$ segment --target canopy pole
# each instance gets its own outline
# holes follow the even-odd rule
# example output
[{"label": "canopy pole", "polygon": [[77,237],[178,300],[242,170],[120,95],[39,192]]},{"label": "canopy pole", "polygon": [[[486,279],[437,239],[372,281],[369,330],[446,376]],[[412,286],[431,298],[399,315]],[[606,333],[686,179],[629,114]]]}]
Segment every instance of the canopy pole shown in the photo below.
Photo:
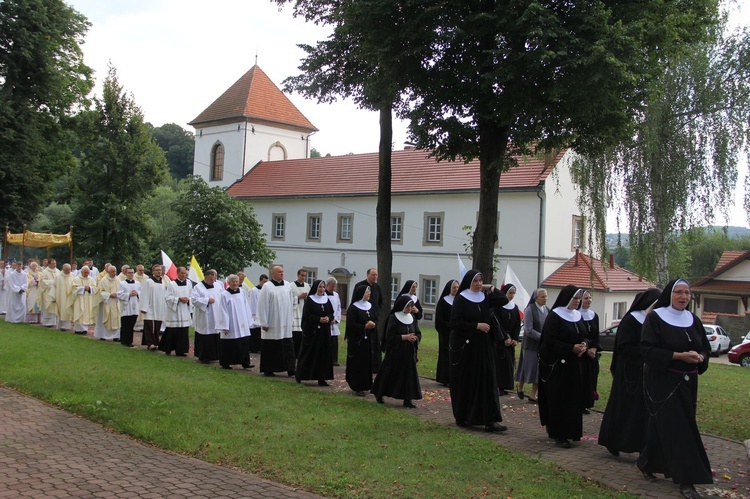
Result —
[{"label": "canopy pole", "polygon": [[[3,244],[3,259],[7,259],[7,242],[9,230],[9,226],[7,225],[6,224],[5,230],[5,234]],[[5,266],[3,262],[3,269],[4,267]]]},{"label": "canopy pole", "polygon": [[69,262],[72,267],[73,261],[73,226],[71,225],[69,226],[70,238],[69,249],[70,253]]},{"label": "canopy pole", "polygon": [[24,254],[25,245],[26,231],[26,224],[24,224],[23,227],[22,245],[21,249],[20,260],[23,266]]}]

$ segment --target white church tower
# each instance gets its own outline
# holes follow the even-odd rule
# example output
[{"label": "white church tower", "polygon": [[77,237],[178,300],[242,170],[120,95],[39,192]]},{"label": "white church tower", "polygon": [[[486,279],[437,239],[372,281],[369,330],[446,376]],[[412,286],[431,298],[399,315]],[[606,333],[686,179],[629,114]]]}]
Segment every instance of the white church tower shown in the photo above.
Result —
[{"label": "white church tower", "polygon": [[189,123],[195,128],[195,149],[193,174],[200,176],[212,187],[218,186],[227,187],[240,179],[260,161],[269,161],[307,158],[309,154],[309,140],[311,135],[318,130],[291,102],[256,64],[207,108]]}]

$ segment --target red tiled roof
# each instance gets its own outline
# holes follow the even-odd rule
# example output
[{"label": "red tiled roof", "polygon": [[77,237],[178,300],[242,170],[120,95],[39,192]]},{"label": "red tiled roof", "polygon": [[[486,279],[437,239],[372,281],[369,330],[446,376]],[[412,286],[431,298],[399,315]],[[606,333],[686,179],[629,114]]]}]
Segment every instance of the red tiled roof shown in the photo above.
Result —
[{"label": "red tiled roof", "polygon": [[699,291],[705,292],[704,289],[708,285],[712,287],[717,286],[724,286],[724,283],[730,281],[722,281],[718,284],[714,279],[725,272],[738,265],[746,260],[750,259],[750,250],[748,251],[725,251],[722,255],[713,272],[697,280],[691,285],[691,289],[695,289]]},{"label": "red tiled roof", "polygon": [[710,281],[702,284],[697,284],[691,285],[691,291],[695,293],[705,293],[736,296],[750,296],[750,282],[736,281],[728,281],[711,279]]},{"label": "red tiled roof", "polygon": [[297,109],[287,97],[268,77],[259,67],[255,65],[191,122],[193,126],[211,122],[234,121],[246,119],[283,125],[308,131],[317,131],[316,127]]},{"label": "red tiled roof", "polygon": [[[347,195],[378,195],[378,153],[368,153],[342,156],[260,162],[241,179],[227,189],[230,195],[240,198],[270,198]],[[392,194],[461,191],[478,191],[480,182],[478,159],[467,164],[463,162],[436,162],[425,150],[413,150],[392,151]],[[501,174],[500,190],[526,190],[536,188],[545,180],[562,157],[564,151],[557,155],[550,166],[543,157],[527,157],[517,158],[519,166]]]},{"label": "red tiled roof", "polygon": [[562,287],[571,284],[584,288],[610,292],[634,292],[643,291],[654,286],[654,284],[616,265],[612,268],[598,260],[580,252],[571,258],[543,281],[542,287]]}]

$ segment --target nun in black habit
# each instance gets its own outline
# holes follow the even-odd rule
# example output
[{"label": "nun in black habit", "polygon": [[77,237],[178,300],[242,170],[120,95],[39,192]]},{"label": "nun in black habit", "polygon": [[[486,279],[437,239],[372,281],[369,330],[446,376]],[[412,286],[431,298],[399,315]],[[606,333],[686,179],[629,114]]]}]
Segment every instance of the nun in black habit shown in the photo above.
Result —
[{"label": "nun in black habit", "polygon": [[449,341],[451,327],[451,313],[455,295],[457,294],[460,283],[456,280],[450,280],[446,284],[441,294],[435,309],[435,328],[438,334],[439,347],[436,374],[436,381],[448,387],[450,380]]},{"label": "nun in black habit", "polygon": [[521,326],[521,316],[518,307],[512,301],[517,289],[513,284],[507,283],[500,289],[508,299],[508,303],[500,307],[492,307],[492,316],[493,320],[491,324],[496,336],[495,347],[495,359],[497,384],[500,395],[507,395],[508,390],[513,390],[514,386],[515,360],[515,347],[518,343]]},{"label": "nun in black habit", "polygon": [[583,291],[572,285],[567,285],[561,291],[544,324],[539,347],[539,411],[541,424],[545,426],[549,437],[554,439],[557,446],[563,448],[571,448],[569,440],[580,441],[583,432],[582,419],[582,411],[584,407],[584,397],[581,379],[581,356],[586,355],[587,345],[584,324],[578,307]]},{"label": "nun in black habit", "polygon": [[317,380],[319,386],[328,386],[327,380],[334,380],[333,366],[330,345],[331,328],[334,318],[333,307],[325,292],[325,281],[317,280],[312,283],[310,294],[305,298],[301,320],[302,333],[300,351],[295,377],[298,384],[302,380]]},{"label": "nun in black habit", "polygon": [[680,485],[680,491],[684,497],[691,498],[700,497],[693,484],[713,484],[710,464],[699,431],[696,420],[698,376],[706,371],[709,365],[710,348],[702,322],[687,309],[691,296],[688,282],[680,279],[669,282],[654,306],[654,311],[646,316],[642,333],[641,348],[644,359],[644,394],[648,417],[646,442],[637,461],[636,465],[646,479],[653,479],[653,473],[663,473],[665,477]]},{"label": "nun in black habit", "polygon": [[486,432],[503,431],[508,428],[498,423],[502,420],[497,389],[494,356],[494,347],[495,339],[492,334],[490,324],[492,307],[504,305],[509,301],[504,294],[490,285],[484,285],[482,275],[479,271],[472,269],[466,273],[462,280],[452,308],[450,343],[450,389],[452,409],[457,426],[484,425]]},{"label": "nun in black habit", "polygon": [[600,328],[599,317],[590,307],[593,300],[592,293],[588,290],[583,290],[579,308],[584,323],[587,346],[587,354],[581,357],[581,377],[584,400],[584,405],[583,414],[589,414],[588,410],[594,406],[595,401],[599,398],[597,390],[597,384],[599,372],[600,343],[599,338]]},{"label": "nun in black habit", "polygon": [[610,370],[613,376],[612,387],[600,428],[598,443],[607,448],[612,455],[619,456],[620,452],[628,453],[641,451],[645,443],[646,428],[648,419],[643,392],[643,358],[640,347],[642,327],[649,309],[659,297],[661,290],[657,288],[651,288],[637,296],[618,326]]},{"label": "nun in black habit", "polygon": [[423,317],[423,309],[419,301],[417,294],[417,282],[413,280],[407,280],[404,284],[399,293],[399,296],[403,295],[407,295],[413,302],[413,306],[416,307],[416,311],[412,312],[416,320],[421,320]]},{"label": "nun in black habit", "polygon": [[373,384],[372,392],[375,396],[378,403],[384,403],[383,396],[402,399],[404,407],[415,408],[412,400],[422,398],[416,364],[417,360],[416,356],[418,343],[421,339],[421,332],[412,311],[413,303],[409,295],[401,295],[396,300],[392,310],[387,319],[385,330],[385,356]]},{"label": "nun in black habit", "polygon": [[371,288],[367,285],[358,285],[355,289],[352,296],[352,302],[347,310],[346,321],[345,339],[347,343],[347,356],[345,378],[348,385],[358,396],[364,396],[372,387],[372,366],[371,343],[378,341],[377,324],[378,319],[373,313],[373,307],[369,300],[371,296]]}]

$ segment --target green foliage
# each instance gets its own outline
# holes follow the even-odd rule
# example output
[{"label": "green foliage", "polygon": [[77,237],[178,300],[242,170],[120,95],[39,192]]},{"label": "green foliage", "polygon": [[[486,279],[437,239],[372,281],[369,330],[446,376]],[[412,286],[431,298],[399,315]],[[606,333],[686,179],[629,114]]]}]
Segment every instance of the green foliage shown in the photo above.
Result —
[{"label": "green foliage", "polygon": [[171,205],[177,216],[177,221],[171,228],[171,246],[174,250],[174,261],[187,262],[193,254],[204,269],[214,269],[221,275],[239,272],[254,263],[267,268],[275,257],[275,253],[266,247],[265,236],[262,232],[251,205],[228,195],[225,190],[219,187],[210,188],[202,177],[190,176],[187,180],[187,191],[176,198]]},{"label": "green foliage", "polygon": [[0,3],[0,143],[0,186],[0,214],[14,229],[19,230],[22,224],[30,222],[52,193],[51,180],[71,169],[74,164],[70,151],[70,142],[60,126],[77,106],[83,103],[92,86],[91,71],[84,63],[80,46],[89,25],[85,18],[60,0],[6,0]]},{"label": "green foliage", "polygon": [[747,153],[750,113],[750,32],[743,30],[724,37],[709,32],[710,40],[687,45],[682,51],[665,59],[662,71],[651,84],[634,137],[601,154],[583,157],[574,167],[574,178],[582,187],[581,205],[584,211],[595,215],[597,240],[602,243],[605,237],[602,221],[609,206],[618,210],[618,221],[625,219],[629,228],[631,249],[635,267],[662,284],[673,277],[670,250],[676,240],[674,233],[713,220],[718,213],[727,215],[737,178],[737,163],[741,153]]},{"label": "green foliage", "polygon": [[166,177],[166,163],[163,152],[154,141],[141,112],[131,96],[125,93],[117,78],[115,69],[111,66],[103,87],[102,99],[95,99],[96,110],[83,112],[79,118],[80,175],[78,181],[80,189],[75,198],[76,206],[75,218],[79,250],[101,261],[110,261],[119,264],[141,260],[151,234],[144,203]]},{"label": "green foliage", "polygon": [[192,174],[193,170],[194,156],[194,134],[173,123],[169,123],[152,129],[152,133],[157,143],[165,153],[170,174],[175,178],[182,179]]},{"label": "green foliage", "polygon": [[56,202],[52,202],[39,213],[35,218],[29,229],[34,232],[38,232],[59,234],[63,234],[67,233],[74,220],[74,214],[72,208],[67,204],[61,204]]},{"label": "green foliage", "polygon": [[[177,248],[172,246],[172,228],[179,225],[180,219],[173,207],[174,202],[180,197],[188,193],[189,181],[185,179],[177,181],[173,176],[155,188],[153,194],[144,200],[144,210],[147,215],[150,237],[148,243],[147,258],[143,261],[151,263],[161,263],[160,250],[164,251],[170,256],[174,255]],[[184,265],[187,261],[175,260],[176,265]]]},{"label": "green foliage", "polygon": [[310,158],[317,158],[322,157],[321,153],[315,148],[313,146],[310,151]]}]

